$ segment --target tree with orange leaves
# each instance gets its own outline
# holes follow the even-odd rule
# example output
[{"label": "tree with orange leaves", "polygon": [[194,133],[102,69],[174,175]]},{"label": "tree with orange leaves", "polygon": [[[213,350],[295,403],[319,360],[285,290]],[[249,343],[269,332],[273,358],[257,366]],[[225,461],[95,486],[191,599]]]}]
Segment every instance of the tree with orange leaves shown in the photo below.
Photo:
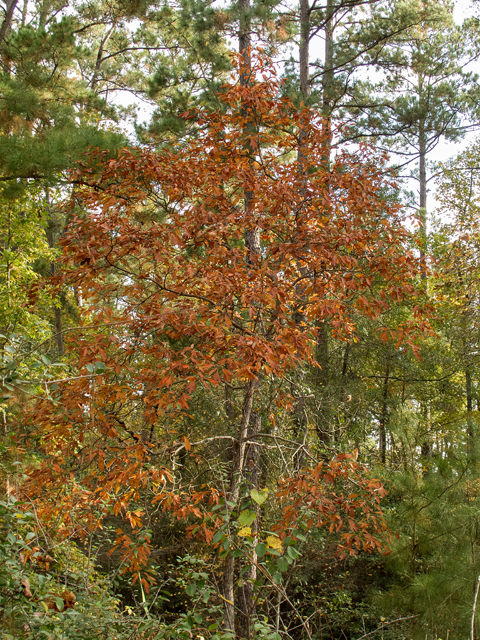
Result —
[{"label": "tree with orange leaves", "polygon": [[[78,376],[50,385],[56,408],[46,398],[38,403],[31,421],[46,462],[31,471],[26,487],[43,518],[57,523],[60,532],[91,531],[100,526],[106,514],[122,515],[131,532],[119,530],[117,544],[122,550],[124,563],[148,590],[149,577],[143,570],[151,544],[148,529],[149,505],[155,504],[179,517],[211,518],[203,530],[209,541],[220,524],[208,507],[223,501],[234,510],[250,492],[259,462],[250,456],[252,446],[275,436],[273,424],[265,434],[253,426],[258,415],[268,415],[272,405],[285,406],[292,402],[281,383],[295,367],[315,366],[314,350],[319,321],[326,320],[340,338],[351,341],[355,336],[355,316],[377,317],[393,303],[413,296],[418,263],[406,247],[408,239],[400,207],[384,196],[392,185],[385,177],[383,160],[364,147],[351,153],[337,149],[329,168],[323,163],[326,141],[319,115],[279,97],[279,82],[261,54],[243,73],[251,73],[250,83],[232,81],[221,95],[222,111],[184,113],[197,124],[197,137],[160,149],[125,149],[114,160],[96,151],[71,176],[76,186],[71,221],[63,242],[62,285],[73,286],[80,301],[83,322],[70,345],[78,360]],[[204,438],[192,443],[186,430],[192,397],[201,390],[225,389],[224,419]],[[227,478],[209,478],[206,486],[185,487],[180,470],[186,453],[219,443],[228,444],[228,453],[222,452]],[[345,553],[358,547],[362,531],[364,549],[378,548],[375,518],[363,527],[358,504],[349,511],[348,494],[328,503],[355,515],[345,520],[349,531],[342,540]],[[235,602],[235,566],[229,555],[224,568],[225,629],[235,631],[236,611],[250,620],[254,603]],[[289,525],[306,503],[315,505],[316,486],[326,479],[318,466],[299,484],[306,497],[285,507],[284,520]],[[283,484],[279,499],[299,490],[294,479]],[[362,485],[373,501],[378,485]],[[412,326],[397,327],[407,340]],[[300,129],[302,168],[297,162]],[[355,465],[349,465],[350,476],[361,473]],[[246,240],[255,231],[255,247]]]}]

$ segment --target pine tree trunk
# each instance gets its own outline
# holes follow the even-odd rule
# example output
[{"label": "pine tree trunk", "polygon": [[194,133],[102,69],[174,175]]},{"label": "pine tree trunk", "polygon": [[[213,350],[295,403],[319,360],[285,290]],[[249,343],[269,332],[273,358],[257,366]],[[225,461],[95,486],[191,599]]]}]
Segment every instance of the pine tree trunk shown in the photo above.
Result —
[{"label": "pine tree trunk", "polygon": [[[333,65],[334,46],[333,35],[333,25],[334,5],[333,0],[327,0],[326,11],[326,17],[324,33],[325,42],[324,47],[324,68],[322,78],[322,109],[324,133],[325,137],[322,158],[322,163],[325,171],[330,171],[331,149],[331,89],[334,76]],[[329,443],[331,438],[331,408],[327,393],[329,377],[329,357],[328,326],[325,321],[320,321],[317,331],[317,343],[316,356],[320,369],[318,377],[320,385],[324,390],[322,408],[323,412],[321,420],[323,424],[317,424],[317,435],[322,442]]]},{"label": "pine tree trunk", "polygon": [[329,169],[331,150],[331,126],[330,122],[332,113],[332,86],[334,78],[334,66],[333,62],[334,52],[334,44],[333,35],[334,27],[333,18],[335,9],[333,0],[327,0],[326,11],[325,33],[324,58],[324,69],[322,77],[322,113],[324,120],[325,132],[327,136],[325,147],[324,166]]},{"label": "pine tree trunk", "polygon": [[[55,340],[57,345],[58,355],[63,357],[64,351],[63,331],[62,324],[61,309],[57,306],[54,307],[55,329]],[[51,227],[47,229],[47,241],[50,248],[54,248],[55,244],[53,229]],[[55,275],[55,262],[52,261],[50,264],[50,273],[52,277]]]},{"label": "pine tree trunk", "polygon": [[12,21],[15,8],[17,4],[18,0],[7,0],[7,4],[5,17],[3,22],[0,28],[0,45],[5,38]]},{"label": "pine tree trunk", "polygon": [[386,438],[388,415],[388,393],[389,383],[390,365],[390,361],[388,358],[386,368],[382,396],[382,406],[379,429],[379,445],[381,462],[384,466],[386,462]]},{"label": "pine tree trunk", "polygon": [[[419,120],[419,136],[418,140],[419,148],[419,208],[420,230],[420,260],[421,278],[425,292],[427,291],[426,268],[427,242],[427,187],[426,164],[426,145],[425,122],[424,118]],[[426,440],[421,444],[421,451],[422,455],[428,457],[432,455],[432,445],[430,441]],[[419,92],[421,105],[423,95],[422,80],[420,76]],[[428,410],[425,405],[422,409],[425,416],[425,424],[428,425]]]},{"label": "pine tree trunk", "polygon": [[469,445],[468,447],[469,451],[469,457],[471,462],[474,462],[476,458],[476,448],[474,428],[471,413],[473,409],[472,388],[472,382],[470,366],[467,366],[465,373],[466,390],[467,412],[467,425]]},{"label": "pine tree trunk", "polygon": [[300,0],[300,39],[299,54],[300,76],[300,90],[301,96],[304,101],[308,98],[310,92],[309,69],[309,51],[310,29],[310,9],[308,0]]},{"label": "pine tree trunk", "polygon": [[[300,0],[300,36],[299,55],[300,77],[300,93],[303,104],[307,106],[310,93],[309,62],[310,16],[309,0]],[[302,369],[298,369],[295,376],[297,388],[292,389],[292,394],[295,398],[294,402],[293,429],[295,439],[300,445],[298,450],[295,454],[294,466],[297,471],[302,467],[304,458],[302,446],[307,428],[305,416],[305,402],[303,388],[305,373]],[[305,127],[300,124],[298,139],[297,163],[299,175],[306,178],[307,172],[306,159],[304,151],[304,142],[306,135]],[[302,215],[302,202],[306,194],[306,183],[301,188],[299,194],[299,203],[297,217]],[[305,321],[305,316],[300,310],[295,316],[295,321],[301,329]],[[297,284],[296,291],[299,301],[302,299],[303,288],[301,284]],[[300,261],[298,267],[301,274],[306,272]]]},{"label": "pine tree trunk", "polygon": [[425,122],[422,118],[419,123],[419,208],[420,230],[420,248],[421,270],[421,278],[424,283],[424,288],[426,288],[426,264],[427,242],[427,187],[426,164],[426,145]]}]

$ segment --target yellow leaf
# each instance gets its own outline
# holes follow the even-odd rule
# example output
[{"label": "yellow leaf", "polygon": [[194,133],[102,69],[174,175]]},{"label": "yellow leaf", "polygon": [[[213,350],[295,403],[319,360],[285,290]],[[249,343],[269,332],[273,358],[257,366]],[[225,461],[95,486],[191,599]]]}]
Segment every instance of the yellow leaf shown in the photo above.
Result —
[{"label": "yellow leaf", "polygon": [[249,526],[241,528],[238,532],[238,535],[243,537],[250,536],[252,532],[251,531],[251,527],[247,527]]},{"label": "yellow leaf", "polygon": [[275,549],[281,549],[282,547],[282,543],[280,539],[278,537],[271,535],[266,538],[266,542],[268,546],[269,547]]}]

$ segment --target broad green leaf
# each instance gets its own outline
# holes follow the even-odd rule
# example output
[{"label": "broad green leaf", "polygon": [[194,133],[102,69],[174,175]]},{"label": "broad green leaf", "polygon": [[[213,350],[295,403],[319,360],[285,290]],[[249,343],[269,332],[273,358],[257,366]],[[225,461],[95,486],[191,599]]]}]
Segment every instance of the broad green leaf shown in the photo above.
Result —
[{"label": "broad green leaf", "polygon": [[277,566],[279,571],[283,573],[287,571],[289,567],[289,563],[285,557],[279,557],[277,561]]},{"label": "broad green leaf", "polygon": [[240,513],[238,520],[238,522],[240,526],[249,526],[252,524],[256,517],[256,513],[253,511],[247,510],[245,510]]},{"label": "broad green leaf", "polygon": [[266,488],[260,492],[256,489],[251,489],[250,494],[251,498],[259,505],[261,506],[267,499],[268,495],[268,489]]},{"label": "broad green leaf", "polygon": [[215,533],[212,540],[215,544],[221,541],[225,535],[223,531],[220,530]]},{"label": "broad green leaf", "polygon": [[287,548],[287,552],[289,556],[293,559],[297,559],[301,554],[295,547],[290,546]]}]

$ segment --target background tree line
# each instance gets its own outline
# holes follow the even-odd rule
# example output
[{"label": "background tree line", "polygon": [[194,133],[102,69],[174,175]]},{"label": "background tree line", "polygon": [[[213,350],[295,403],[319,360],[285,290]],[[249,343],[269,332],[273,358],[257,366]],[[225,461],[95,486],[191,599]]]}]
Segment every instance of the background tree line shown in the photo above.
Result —
[{"label": "background tree line", "polygon": [[[5,638],[312,638],[475,638],[480,633],[474,603],[480,570],[478,516],[479,485],[478,264],[478,78],[470,69],[479,56],[478,18],[455,22],[450,2],[301,0],[299,5],[241,0],[231,5],[203,2],[42,2],[10,0],[3,8],[0,29],[0,324],[1,370],[0,635]],[[442,140],[457,141],[468,135],[468,147],[446,163],[436,161],[435,150]],[[150,119],[140,123],[134,106],[148,104]],[[437,207],[426,200],[435,185]]]}]

